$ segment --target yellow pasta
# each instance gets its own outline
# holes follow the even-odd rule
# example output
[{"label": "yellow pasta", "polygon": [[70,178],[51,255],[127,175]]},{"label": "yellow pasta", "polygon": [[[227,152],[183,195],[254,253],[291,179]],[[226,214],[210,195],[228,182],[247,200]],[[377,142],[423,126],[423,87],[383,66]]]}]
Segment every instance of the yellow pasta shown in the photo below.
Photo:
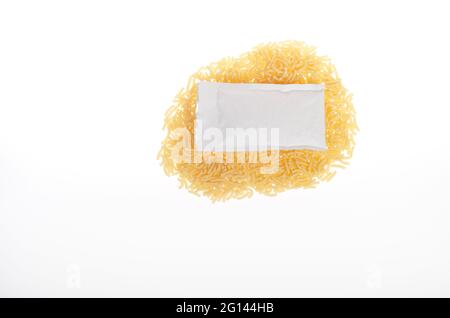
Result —
[{"label": "yellow pasta", "polygon": [[[255,191],[265,195],[275,195],[286,190],[296,188],[313,188],[321,181],[329,181],[336,173],[335,169],[345,167],[352,155],[355,144],[354,137],[358,129],[351,96],[342,84],[334,66],[327,57],[317,55],[315,48],[296,41],[285,41],[260,45],[238,57],[232,58],[228,57],[200,69],[190,77],[186,86],[176,96],[171,107],[166,111],[164,128],[168,131],[162,143],[158,158],[166,174],[178,176],[180,186],[197,195],[204,195],[215,201],[245,198],[251,197]],[[327,150],[322,151],[308,150],[279,150],[279,170],[272,174],[261,173],[262,163],[229,163],[225,160],[221,163],[204,161],[198,162],[176,162],[173,158],[172,154],[177,142],[173,137],[173,133],[179,128],[187,128],[193,141],[196,108],[197,86],[198,81],[233,83],[316,84],[323,83],[325,87],[325,106]],[[191,154],[194,155],[195,151],[192,144]]]}]

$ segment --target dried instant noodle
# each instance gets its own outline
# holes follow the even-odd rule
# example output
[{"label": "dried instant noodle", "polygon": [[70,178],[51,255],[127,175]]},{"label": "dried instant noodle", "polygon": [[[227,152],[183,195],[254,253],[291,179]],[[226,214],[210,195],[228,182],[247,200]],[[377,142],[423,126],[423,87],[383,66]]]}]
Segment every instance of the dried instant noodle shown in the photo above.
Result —
[{"label": "dried instant noodle", "polygon": [[[163,141],[158,157],[166,174],[178,176],[180,186],[195,194],[204,195],[217,202],[233,198],[250,197],[255,191],[267,195],[275,195],[286,190],[296,188],[313,188],[321,181],[329,181],[335,174],[337,169],[345,167],[352,156],[354,145],[354,137],[358,129],[351,96],[342,84],[334,66],[327,57],[317,55],[315,48],[296,41],[285,41],[260,45],[236,58],[225,58],[200,69],[190,77],[186,86],[176,96],[171,107],[166,111],[164,128],[168,131]],[[180,140],[174,137],[174,132],[181,128],[187,130],[193,141],[196,115],[197,84],[200,81],[231,83],[313,84],[323,83],[325,87],[325,110],[327,150],[280,150],[278,168],[275,173],[263,173],[261,168],[267,164],[247,162],[242,163],[234,162],[185,161],[178,161],[173,158],[174,149],[179,146]],[[192,156],[196,153],[193,142],[189,145]],[[213,156],[223,154],[208,154]]]}]

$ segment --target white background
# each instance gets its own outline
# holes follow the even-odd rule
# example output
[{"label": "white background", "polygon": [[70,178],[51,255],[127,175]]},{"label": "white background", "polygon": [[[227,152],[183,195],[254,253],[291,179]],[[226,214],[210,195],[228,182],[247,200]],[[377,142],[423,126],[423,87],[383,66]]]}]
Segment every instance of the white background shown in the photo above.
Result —
[{"label": "white background", "polygon": [[[229,296],[296,297],[303,296],[450,296],[450,169],[449,80],[450,68],[449,23],[446,1],[209,1],[2,1],[0,5],[0,296]],[[226,56],[239,54],[262,42],[292,39],[302,40],[319,48],[319,53],[331,56],[346,86],[352,91],[361,129],[352,163],[331,182],[312,190],[291,190],[275,197],[256,196],[249,200],[214,204],[179,189],[177,179],[165,177],[156,159],[162,137],[163,115],[173,97],[197,68]]]}]

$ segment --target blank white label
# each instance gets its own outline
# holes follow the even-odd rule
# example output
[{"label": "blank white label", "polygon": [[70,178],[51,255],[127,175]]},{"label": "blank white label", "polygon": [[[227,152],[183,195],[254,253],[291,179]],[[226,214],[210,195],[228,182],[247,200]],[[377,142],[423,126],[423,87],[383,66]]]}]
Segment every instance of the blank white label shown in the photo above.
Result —
[{"label": "blank white label", "polygon": [[[196,149],[205,150],[205,144],[208,150],[222,151],[265,150],[269,148],[290,149],[302,149],[323,150],[327,149],[325,131],[324,96],[324,86],[320,84],[241,84],[201,82],[198,85],[198,97],[195,140]],[[245,144],[238,140],[232,140],[240,132],[246,133]]]}]

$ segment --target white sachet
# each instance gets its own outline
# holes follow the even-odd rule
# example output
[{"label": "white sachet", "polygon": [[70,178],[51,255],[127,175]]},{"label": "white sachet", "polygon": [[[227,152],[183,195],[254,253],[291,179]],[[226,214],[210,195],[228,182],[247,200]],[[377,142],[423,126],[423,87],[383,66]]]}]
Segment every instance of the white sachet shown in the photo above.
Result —
[{"label": "white sachet", "polygon": [[199,82],[198,87],[198,93],[195,132],[195,145],[197,150],[220,151],[263,151],[269,149],[302,149],[327,150],[325,128],[324,97],[324,84],[240,84],[205,82]]}]

